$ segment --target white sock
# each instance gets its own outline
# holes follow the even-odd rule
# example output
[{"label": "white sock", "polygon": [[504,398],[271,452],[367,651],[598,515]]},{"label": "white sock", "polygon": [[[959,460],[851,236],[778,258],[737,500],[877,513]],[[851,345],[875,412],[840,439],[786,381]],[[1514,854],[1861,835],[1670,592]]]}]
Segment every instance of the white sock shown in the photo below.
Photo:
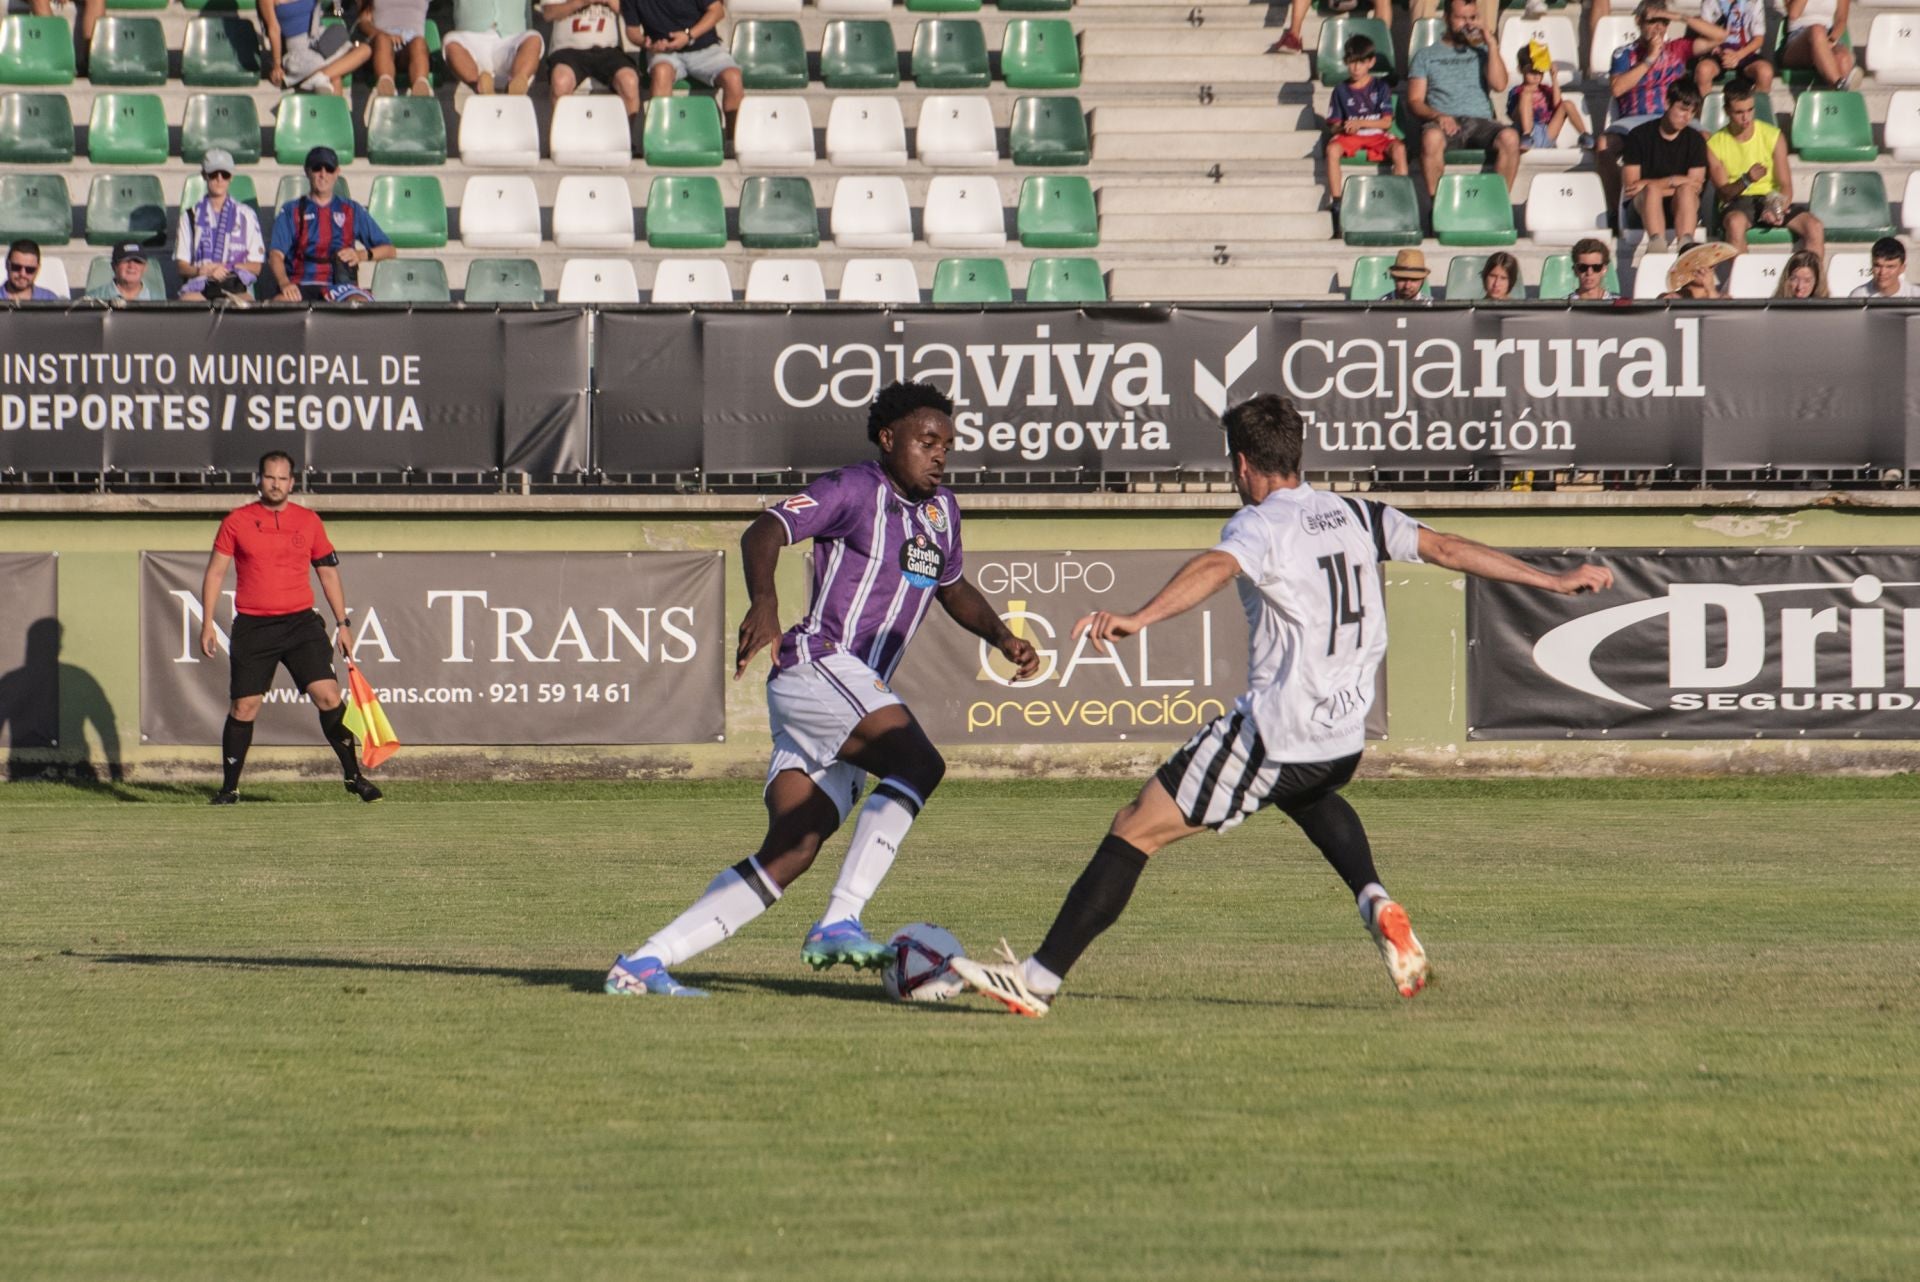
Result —
[{"label": "white sock", "polygon": [[717,875],[699,898],[687,910],[628,954],[633,957],[655,957],[669,967],[691,958],[731,936],[762,913],[781,897],[781,891],[759,866],[756,859],[751,857]]},{"label": "white sock", "polygon": [[1373,922],[1373,915],[1379,905],[1390,902],[1390,896],[1378,882],[1365,885],[1356,896],[1358,909],[1364,926],[1371,930]]},{"label": "white sock", "polygon": [[848,918],[858,920],[894,861],[899,845],[905,838],[924,802],[910,785],[891,776],[879,784],[860,811],[850,847],[843,863],[821,922],[833,922]]},{"label": "white sock", "polygon": [[1039,963],[1030,956],[1022,965],[1022,976],[1028,988],[1041,996],[1051,996],[1058,992],[1064,980]]}]

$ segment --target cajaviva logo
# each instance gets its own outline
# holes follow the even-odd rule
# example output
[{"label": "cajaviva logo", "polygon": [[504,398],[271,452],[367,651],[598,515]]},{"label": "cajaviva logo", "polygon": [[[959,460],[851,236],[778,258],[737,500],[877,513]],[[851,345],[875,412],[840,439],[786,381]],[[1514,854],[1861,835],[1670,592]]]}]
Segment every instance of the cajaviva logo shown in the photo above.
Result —
[{"label": "cajaviva logo", "polygon": [[[1753,585],[1722,583],[1671,584],[1666,595],[1602,609],[1556,627],[1536,641],[1532,657],[1542,672],[1572,689],[1627,708],[1650,711],[1650,706],[1613,688],[1594,671],[1594,654],[1610,637],[1663,616],[1667,617],[1670,690],[1728,689],[1753,684],[1766,670],[1770,652],[1777,655],[1780,689],[1816,688],[1820,638],[1845,632],[1844,646],[1851,662],[1850,686],[1857,691],[1885,686],[1887,609],[1877,605],[1887,590],[1920,588],[1920,581],[1888,582],[1870,574],[1843,580]],[[1902,610],[1905,667],[1920,669],[1920,610],[1919,606]],[[1811,594],[1848,598],[1862,607],[1843,610],[1836,604],[1797,606],[1765,599],[1786,594]],[[1723,641],[1709,647],[1709,623],[1724,621]],[[1920,683],[1919,669],[1902,673],[1907,685]]]},{"label": "cajaviva logo", "polygon": [[1258,328],[1249,330],[1226,355],[1222,375],[1218,377],[1199,360],[1194,361],[1194,387],[1196,397],[1217,416],[1225,415],[1233,384],[1258,361]]}]

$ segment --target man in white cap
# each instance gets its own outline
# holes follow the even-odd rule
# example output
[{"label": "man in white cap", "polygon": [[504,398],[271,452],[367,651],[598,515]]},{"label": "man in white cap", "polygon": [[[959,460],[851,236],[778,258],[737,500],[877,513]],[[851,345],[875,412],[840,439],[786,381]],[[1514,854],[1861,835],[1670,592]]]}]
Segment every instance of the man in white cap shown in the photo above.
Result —
[{"label": "man in white cap", "polygon": [[216,147],[205,152],[200,169],[206,186],[205,194],[182,216],[177,243],[178,269],[182,281],[179,296],[182,300],[246,302],[265,260],[265,245],[257,214],[251,207],[230,197],[235,164],[230,152]]},{"label": "man in white cap", "polygon": [[87,291],[85,298],[105,301],[116,306],[149,300],[145,292],[144,278],[147,267],[146,250],[139,243],[128,242],[115,246],[111,256],[112,275],[109,281]]}]

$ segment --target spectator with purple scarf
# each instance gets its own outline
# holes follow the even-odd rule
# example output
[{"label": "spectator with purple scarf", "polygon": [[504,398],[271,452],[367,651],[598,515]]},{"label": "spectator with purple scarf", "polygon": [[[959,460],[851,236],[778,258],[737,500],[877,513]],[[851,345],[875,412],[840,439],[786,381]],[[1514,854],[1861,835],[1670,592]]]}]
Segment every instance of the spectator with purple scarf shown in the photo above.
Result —
[{"label": "spectator with purple scarf", "polygon": [[214,147],[205,154],[201,168],[207,192],[182,218],[178,243],[182,252],[177,265],[182,281],[179,296],[182,300],[248,300],[265,258],[265,246],[258,217],[252,208],[230,196],[234,160],[229,152]]}]

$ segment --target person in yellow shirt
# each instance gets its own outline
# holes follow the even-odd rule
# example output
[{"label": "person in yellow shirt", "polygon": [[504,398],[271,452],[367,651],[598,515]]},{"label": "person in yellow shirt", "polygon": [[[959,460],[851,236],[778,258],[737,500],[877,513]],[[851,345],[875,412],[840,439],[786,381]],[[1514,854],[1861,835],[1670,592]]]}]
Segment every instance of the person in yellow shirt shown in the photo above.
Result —
[{"label": "person in yellow shirt", "polygon": [[1738,253],[1746,253],[1749,229],[1787,227],[1809,253],[1824,255],[1824,227],[1804,204],[1794,205],[1787,143],[1779,128],[1756,119],[1753,86],[1737,78],[1724,91],[1727,124],[1708,138],[1709,179],[1718,194],[1723,237]]}]

